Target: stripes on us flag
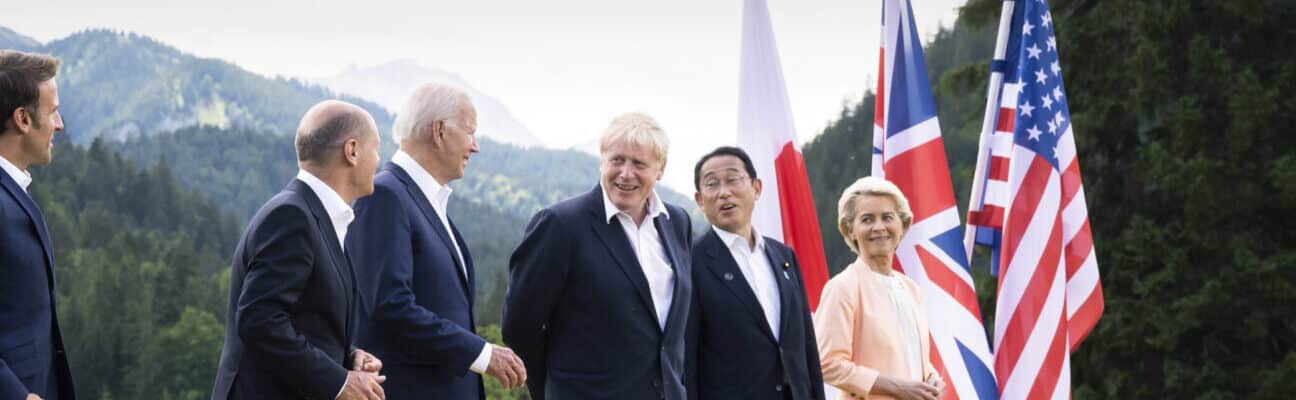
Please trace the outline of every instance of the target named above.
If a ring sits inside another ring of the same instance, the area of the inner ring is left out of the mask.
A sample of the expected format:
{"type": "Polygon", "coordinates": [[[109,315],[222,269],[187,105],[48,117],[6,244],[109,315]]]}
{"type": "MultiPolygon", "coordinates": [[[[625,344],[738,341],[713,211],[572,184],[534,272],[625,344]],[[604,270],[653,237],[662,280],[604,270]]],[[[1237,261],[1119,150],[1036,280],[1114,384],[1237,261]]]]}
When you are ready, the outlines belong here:
{"type": "Polygon", "coordinates": [[[1103,301],[1072,126],[1058,56],[1052,16],[1045,0],[1005,1],[1004,12],[988,99],[998,98],[997,107],[990,106],[982,134],[976,179],[969,207],[968,224],[973,241],[991,248],[998,279],[994,342],[994,366],[1002,399],[1070,399],[1069,355],[1094,327],[1102,312],[1103,301]]]}

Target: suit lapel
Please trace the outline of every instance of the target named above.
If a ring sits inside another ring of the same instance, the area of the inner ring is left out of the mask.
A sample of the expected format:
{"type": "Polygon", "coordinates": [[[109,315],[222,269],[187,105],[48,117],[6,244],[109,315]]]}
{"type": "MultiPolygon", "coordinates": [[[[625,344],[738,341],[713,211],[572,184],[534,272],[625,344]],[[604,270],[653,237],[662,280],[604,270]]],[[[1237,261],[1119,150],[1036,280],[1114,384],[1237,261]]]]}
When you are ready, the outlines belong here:
{"type": "Polygon", "coordinates": [[[770,340],[775,339],[754,291],[751,283],[747,281],[739,266],[733,258],[726,245],[712,228],[705,237],[706,242],[707,254],[711,262],[707,263],[711,273],[715,275],[743,306],[755,320],[770,340]]]}
{"type": "Polygon", "coordinates": [[[0,185],[5,188],[32,220],[37,232],[45,256],[47,273],[50,292],[53,293],[55,283],[53,270],[54,262],[51,240],[41,210],[28,193],[21,188],[7,173],[0,171],[0,185]]]}
{"type": "Polygon", "coordinates": [[[783,337],[782,333],[786,333],[792,324],[799,323],[801,317],[793,314],[802,309],[797,302],[797,297],[802,296],[797,289],[797,280],[793,278],[800,272],[791,268],[798,264],[775,246],[766,244],[765,253],[775,278],[780,294],[780,321],[780,337],[783,337]]]}
{"type": "Polygon", "coordinates": [[[463,256],[463,263],[466,274],[466,286],[470,307],[472,305],[475,294],[475,270],[473,260],[470,252],[461,233],[452,219],[447,218],[451,228],[451,234],[454,235],[455,241],[460,247],[460,251],[463,256]]]}
{"type": "MultiPolygon", "coordinates": [[[[344,282],[344,288],[350,295],[355,289],[354,272],[349,259],[345,254],[341,245],[338,240],[335,228],[327,212],[317,194],[307,185],[299,180],[294,179],[288,188],[299,194],[304,199],[317,223],[318,230],[328,248],[329,256],[335,266],[334,271],[340,281],[344,282]]],[[[348,308],[354,307],[353,299],[348,301],[348,308]]],[[[351,316],[349,312],[347,318],[349,332],[351,316]]]]}
{"type": "Polygon", "coordinates": [[[465,295],[471,304],[472,295],[470,284],[464,275],[463,271],[467,270],[464,266],[464,260],[460,260],[453,243],[450,238],[451,233],[446,230],[430,201],[408,173],[397,164],[389,162],[387,167],[404,185],[408,194],[412,197],[416,205],[420,210],[440,241],[449,252],[456,269],[455,274],[458,278],[465,295]]]}
{"type": "Polygon", "coordinates": [[[587,194],[587,202],[593,218],[591,228],[595,231],[596,235],[634,287],[649,313],[654,317],[654,321],[658,320],[646,277],[638,260],[634,257],[635,253],[628,240],[619,218],[613,218],[609,224],[603,205],[602,192],[601,188],[597,187],[593,191],[587,194]]]}
{"type": "Polygon", "coordinates": [[[672,302],[664,329],[669,330],[678,323],[683,323],[683,321],[677,322],[676,315],[686,315],[681,313],[687,312],[689,301],[683,301],[690,298],[688,291],[693,289],[686,278],[691,276],[690,264],[684,262],[681,258],[685,253],[682,236],[675,234],[674,226],[670,224],[669,209],[664,209],[662,214],[654,218],[653,222],[672,269],[675,273],[672,302]]]}

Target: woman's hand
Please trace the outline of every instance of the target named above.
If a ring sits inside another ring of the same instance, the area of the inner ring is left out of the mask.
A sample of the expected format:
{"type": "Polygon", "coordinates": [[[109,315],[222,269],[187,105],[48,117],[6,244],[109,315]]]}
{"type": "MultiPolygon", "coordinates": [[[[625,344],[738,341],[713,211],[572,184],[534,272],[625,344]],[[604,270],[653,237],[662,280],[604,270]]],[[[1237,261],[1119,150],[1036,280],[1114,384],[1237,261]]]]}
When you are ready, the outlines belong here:
{"type": "Polygon", "coordinates": [[[937,373],[930,374],[925,382],[926,383],[936,388],[937,392],[937,398],[942,398],[946,388],[946,385],[941,376],[937,373]]]}
{"type": "Polygon", "coordinates": [[[873,387],[872,391],[879,394],[888,395],[903,400],[938,400],[943,393],[944,383],[939,381],[939,377],[936,378],[939,388],[929,382],[933,382],[930,377],[926,383],[912,380],[895,378],[886,376],[879,376],[873,387]]]}

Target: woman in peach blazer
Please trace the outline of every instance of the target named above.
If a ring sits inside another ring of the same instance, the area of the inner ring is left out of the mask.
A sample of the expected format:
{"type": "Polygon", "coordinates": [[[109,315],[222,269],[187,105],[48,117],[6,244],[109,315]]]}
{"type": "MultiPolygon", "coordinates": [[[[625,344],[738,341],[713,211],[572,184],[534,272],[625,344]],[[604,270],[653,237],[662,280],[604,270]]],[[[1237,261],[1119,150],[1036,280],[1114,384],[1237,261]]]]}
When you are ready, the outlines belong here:
{"type": "Polygon", "coordinates": [[[895,185],[881,178],[867,177],[857,181],[844,191],[839,201],[838,228],[847,244],[860,257],[826,284],[814,321],[824,381],[842,391],[843,398],[902,399],[936,400],[944,394],[945,385],[929,360],[928,329],[918,289],[912,280],[892,268],[895,251],[913,219],[907,200],[895,185]]]}

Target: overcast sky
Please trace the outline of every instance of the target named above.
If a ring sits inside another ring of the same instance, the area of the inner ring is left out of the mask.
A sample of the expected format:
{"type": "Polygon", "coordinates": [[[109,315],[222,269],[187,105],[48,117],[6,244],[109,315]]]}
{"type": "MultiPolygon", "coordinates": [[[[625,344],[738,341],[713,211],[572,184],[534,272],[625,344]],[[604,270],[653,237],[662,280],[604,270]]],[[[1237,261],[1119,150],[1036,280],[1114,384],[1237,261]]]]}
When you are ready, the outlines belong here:
{"type": "MultiPolygon", "coordinates": [[[[403,58],[459,74],[473,86],[499,99],[549,147],[566,147],[592,141],[617,113],[641,110],[659,119],[673,141],[666,179],[669,185],[690,194],[693,161],[712,147],[735,142],[741,14],[742,0],[667,0],[645,1],[591,0],[513,1],[331,1],[221,0],[200,2],[167,0],[49,1],[11,1],[0,15],[0,24],[44,42],[87,28],[109,28],[147,35],[197,56],[226,59],[259,74],[304,77],[331,76],[351,64],[366,66],[403,58]]],[[[857,102],[863,92],[874,85],[881,1],[811,0],[768,0],[799,138],[804,144],[838,116],[843,104],[857,102]]],[[[913,2],[918,25],[928,40],[941,25],[950,26],[963,0],[920,0],[913,2]]]]}

